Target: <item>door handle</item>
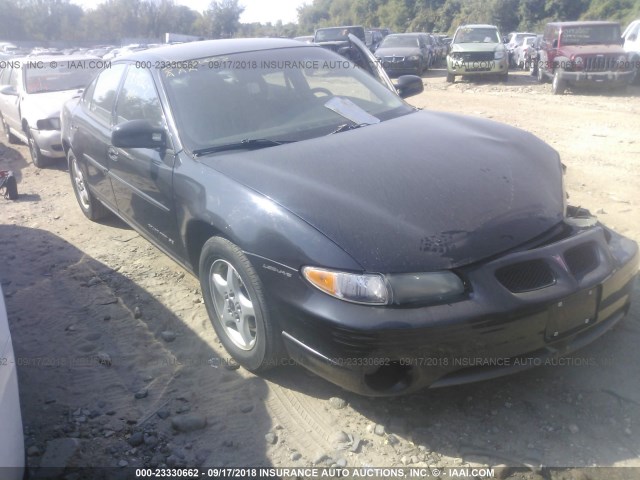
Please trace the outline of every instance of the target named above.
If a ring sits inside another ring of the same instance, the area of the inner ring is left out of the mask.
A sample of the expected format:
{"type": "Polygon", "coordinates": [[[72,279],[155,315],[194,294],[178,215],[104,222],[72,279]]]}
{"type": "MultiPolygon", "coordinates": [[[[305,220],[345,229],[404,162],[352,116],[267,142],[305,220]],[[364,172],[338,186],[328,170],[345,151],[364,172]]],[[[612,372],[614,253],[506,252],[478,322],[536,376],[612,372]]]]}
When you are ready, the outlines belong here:
{"type": "Polygon", "coordinates": [[[115,148],[110,146],[107,151],[109,159],[110,159],[113,161],[118,161],[118,152],[115,148]]]}

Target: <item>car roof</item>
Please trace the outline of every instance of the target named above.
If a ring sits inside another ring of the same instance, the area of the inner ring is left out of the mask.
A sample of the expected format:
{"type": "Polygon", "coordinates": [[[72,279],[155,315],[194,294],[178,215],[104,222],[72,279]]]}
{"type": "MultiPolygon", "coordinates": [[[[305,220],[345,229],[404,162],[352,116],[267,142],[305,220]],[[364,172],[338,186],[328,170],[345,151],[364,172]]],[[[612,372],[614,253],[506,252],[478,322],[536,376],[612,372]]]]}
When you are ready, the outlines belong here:
{"type": "Polygon", "coordinates": [[[406,33],[396,33],[387,35],[387,37],[395,37],[399,36],[406,37],[410,37],[417,36],[426,35],[426,33],[416,32],[410,32],[406,33]]]}
{"type": "Polygon", "coordinates": [[[568,21],[564,22],[551,22],[546,25],[563,27],[564,26],[597,26],[616,25],[620,26],[619,22],[611,21],[568,21]]]}
{"type": "Polygon", "coordinates": [[[486,24],[466,24],[464,25],[460,25],[457,29],[464,28],[489,28],[498,29],[498,27],[494,25],[486,24]]]}
{"type": "Polygon", "coordinates": [[[102,60],[98,57],[93,55],[81,54],[74,55],[37,55],[23,56],[14,58],[22,63],[35,62],[55,62],[59,63],[71,61],[102,60]]]}
{"type": "Polygon", "coordinates": [[[293,39],[267,38],[244,38],[242,39],[226,39],[199,41],[165,46],[131,53],[117,58],[117,61],[124,60],[142,61],[151,60],[159,60],[174,61],[203,58],[238,53],[286,48],[308,48],[314,46],[310,44],[305,44],[293,39]]]}

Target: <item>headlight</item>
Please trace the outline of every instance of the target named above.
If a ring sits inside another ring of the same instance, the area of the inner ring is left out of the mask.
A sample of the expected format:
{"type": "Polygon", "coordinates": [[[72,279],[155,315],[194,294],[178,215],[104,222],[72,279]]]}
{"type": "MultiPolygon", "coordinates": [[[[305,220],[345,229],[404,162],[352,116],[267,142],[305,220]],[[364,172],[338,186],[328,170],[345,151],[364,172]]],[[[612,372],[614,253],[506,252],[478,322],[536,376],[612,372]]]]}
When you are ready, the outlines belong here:
{"type": "Polygon", "coordinates": [[[60,130],[60,121],[59,117],[54,117],[56,118],[51,118],[37,121],[36,126],[38,130],[60,130]]]}
{"type": "Polygon", "coordinates": [[[495,60],[499,60],[505,57],[505,53],[503,50],[499,50],[495,52],[494,57],[495,60]]]}
{"type": "Polygon", "coordinates": [[[416,55],[413,55],[406,58],[410,61],[418,61],[420,60],[420,56],[416,55]]]}
{"type": "Polygon", "coordinates": [[[387,279],[391,287],[393,294],[393,302],[397,304],[422,303],[439,303],[444,302],[458,298],[464,293],[465,289],[463,282],[457,275],[452,272],[446,271],[432,272],[405,274],[396,274],[388,275],[387,279]]]}
{"type": "Polygon", "coordinates": [[[573,61],[575,66],[578,68],[582,68],[584,62],[582,57],[578,56],[576,57],[575,57],[573,61]]]}
{"type": "Polygon", "coordinates": [[[383,276],[378,274],[357,274],[330,270],[312,267],[303,267],[302,272],[304,276],[313,286],[330,295],[343,300],[351,302],[376,305],[386,305],[389,301],[389,292],[383,276]]]}

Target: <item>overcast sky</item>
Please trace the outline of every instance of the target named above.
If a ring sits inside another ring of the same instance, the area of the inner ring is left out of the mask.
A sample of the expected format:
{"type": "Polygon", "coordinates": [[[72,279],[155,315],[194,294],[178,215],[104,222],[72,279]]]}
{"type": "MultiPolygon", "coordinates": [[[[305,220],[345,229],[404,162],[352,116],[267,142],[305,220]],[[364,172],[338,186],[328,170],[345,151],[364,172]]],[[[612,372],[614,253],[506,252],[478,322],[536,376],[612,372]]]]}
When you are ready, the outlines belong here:
{"type": "MultiPolygon", "coordinates": [[[[271,2],[266,0],[240,0],[238,3],[246,8],[240,19],[241,22],[246,23],[258,22],[265,23],[269,22],[274,23],[280,19],[284,23],[293,22],[297,22],[297,7],[309,2],[312,0],[279,0],[271,2]]],[[[206,10],[211,0],[175,0],[177,4],[185,5],[200,12],[206,10]]],[[[99,0],[71,0],[72,2],[85,8],[94,8],[98,5],[103,2],[99,0]]]]}

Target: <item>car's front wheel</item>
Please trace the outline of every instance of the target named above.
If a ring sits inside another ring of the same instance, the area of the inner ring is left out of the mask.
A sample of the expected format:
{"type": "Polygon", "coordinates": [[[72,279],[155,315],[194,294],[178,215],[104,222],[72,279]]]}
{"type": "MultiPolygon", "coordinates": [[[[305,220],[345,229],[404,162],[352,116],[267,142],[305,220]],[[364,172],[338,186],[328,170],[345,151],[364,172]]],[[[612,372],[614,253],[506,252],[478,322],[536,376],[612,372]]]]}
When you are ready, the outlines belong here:
{"type": "Polygon", "coordinates": [[[564,94],[566,87],[566,81],[560,78],[560,73],[558,69],[554,74],[552,82],[552,93],[555,95],[560,95],[564,94]]]}
{"type": "Polygon", "coordinates": [[[68,151],[68,168],[72,183],[72,187],[78,203],[84,215],[92,221],[96,221],[109,215],[109,210],[97,199],[93,196],[88,188],[85,178],[86,178],[81,166],[72,150],[68,151]]]}
{"type": "Polygon", "coordinates": [[[282,350],[280,335],[276,320],[270,317],[264,296],[262,284],[255,270],[246,256],[238,246],[221,237],[213,237],[206,242],[201,253],[199,265],[199,276],[203,296],[210,319],[219,339],[229,354],[241,365],[248,370],[254,372],[264,371],[277,365],[277,361],[282,350]]]}
{"type": "Polygon", "coordinates": [[[545,83],[547,80],[547,78],[544,71],[541,67],[542,66],[538,65],[537,70],[537,79],[539,83],[545,83]]]}
{"type": "Polygon", "coordinates": [[[47,159],[42,153],[40,149],[32,135],[27,132],[28,144],[29,148],[30,156],[35,167],[39,168],[43,168],[46,164],[47,159]]]}
{"type": "Polygon", "coordinates": [[[446,81],[449,83],[454,83],[455,81],[455,75],[448,73],[447,74],[446,81]]]}

